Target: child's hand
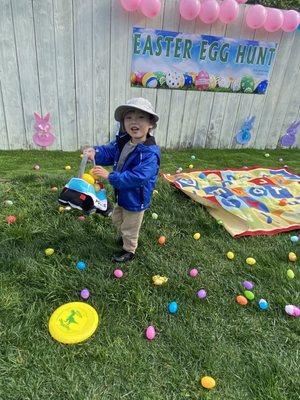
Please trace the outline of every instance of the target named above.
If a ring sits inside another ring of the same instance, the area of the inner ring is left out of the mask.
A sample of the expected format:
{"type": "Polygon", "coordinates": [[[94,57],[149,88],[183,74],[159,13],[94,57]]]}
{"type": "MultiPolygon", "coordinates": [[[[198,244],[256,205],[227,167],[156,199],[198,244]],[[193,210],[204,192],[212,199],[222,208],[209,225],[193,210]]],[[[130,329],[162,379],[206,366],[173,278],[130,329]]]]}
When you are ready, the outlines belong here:
{"type": "Polygon", "coordinates": [[[83,154],[88,156],[88,159],[93,161],[95,156],[95,149],[91,147],[87,148],[83,150],[83,154]]]}
{"type": "Polygon", "coordinates": [[[109,173],[106,169],[100,166],[95,166],[95,167],[91,169],[92,176],[93,175],[99,176],[105,179],[108,179],[109,173]]]}

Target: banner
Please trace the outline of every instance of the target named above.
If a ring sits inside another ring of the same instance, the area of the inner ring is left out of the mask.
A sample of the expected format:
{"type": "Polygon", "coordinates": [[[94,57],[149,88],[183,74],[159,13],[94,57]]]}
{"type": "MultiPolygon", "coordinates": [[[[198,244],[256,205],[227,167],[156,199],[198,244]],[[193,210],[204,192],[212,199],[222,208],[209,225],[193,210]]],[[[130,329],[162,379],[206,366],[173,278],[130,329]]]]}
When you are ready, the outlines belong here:
{"type": "Polygon", "coordinates": [[[190,34],[133,27],[133,47],[131,77],[131,85],[140,87],[206,91],[221,92],[248,93],[265,94],[268,85],[270,73],[274,61],[277,45],[276,43],[242,39],[235,39],[223,37],[206,35],[190,34]]]}
{"type": "Polygon", "coordinates": [[[164,174],[164,178],[197,202],[205,206],[209,212],[216,220],[221,221],[225,229],[234,237],[254,235],[271,235],[281,232],[300,229],[300,176],[283,169],[255,168],[216,170],[196,171],[174,175],[164,174]]]}

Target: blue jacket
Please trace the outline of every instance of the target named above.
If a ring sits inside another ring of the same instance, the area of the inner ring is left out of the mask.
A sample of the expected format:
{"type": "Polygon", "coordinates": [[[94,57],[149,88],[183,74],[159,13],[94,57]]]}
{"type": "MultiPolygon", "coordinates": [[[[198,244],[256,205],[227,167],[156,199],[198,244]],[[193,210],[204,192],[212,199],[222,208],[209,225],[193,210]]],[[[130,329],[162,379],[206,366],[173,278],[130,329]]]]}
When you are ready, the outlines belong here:
{"type": "Polygon", "coordinates": [[[94,147],[96,152],[95,157],[95,164],[104,166],[113,165],[113,171],[109,175],[109,182],[115,188],[116,201],[118,205],[129,211],[141,211],[147,209],[150,205],[152,195],[158,175],[160,162],[160,150],[155,141],[154,137],[149,135],[145,142],[138,144],[125,160],[121,171],[116,171],[117,164],[122,150],[124,146],[131,138],[127,133],[118,133],[115,140],[106,145],[94,147]]]}

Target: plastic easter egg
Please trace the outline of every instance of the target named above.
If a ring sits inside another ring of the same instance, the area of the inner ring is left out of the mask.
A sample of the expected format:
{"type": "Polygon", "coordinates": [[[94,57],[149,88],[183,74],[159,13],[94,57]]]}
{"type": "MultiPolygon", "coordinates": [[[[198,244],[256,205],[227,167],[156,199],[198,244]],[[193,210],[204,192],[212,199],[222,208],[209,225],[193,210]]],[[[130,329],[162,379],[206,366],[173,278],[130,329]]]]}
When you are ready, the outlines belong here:
{"type": "Polygon", "coordinates": [[[194,234],[193,237],[195,240],[199,240],[201,236],[201,234],[197,232],[197,233],[194,234]]]}
{"type": "Polygon", "coordinates": [[[236,296],[236,302],[240,305],[244,306],[248,304],[248,301],[246,297],[241,295],[237,295],[239,296],[236,296]]]}
{"type": "Polygon", "coordinates": [[[299,241],[299,237],[297,236],[291,236],[290,239],[292,243],[295,243],[299,241]]]}
{"type": "Polygon", "coordinates": [[[155,328],[154,327],[150,325],[151,326],[148,326],[145,332],[145,335],[147,339],[151,341],[152,340],[155,338],[156,334],[155,328]]]}
{"type": "Polygon", "coordinates": [[[219,225],[223,225],[223,221],[221,220],[217,220],[217,222],[219,225]]]}
{"type": "Polygon", "coordinates": [[[287,200],[286,199],[282,199],[279,201],[279,205],[282,206],[288,205],[287,204],[287,200]]]}
{"type": "Polygon", "coordinates": [[[65,211],[70,211],[72,208],[70,206],[66,206],[65,209],[65,211]]]}
{"type": "Polygon", "coordinates": [[[85,288],[81,290],[80,295],[83,300],[87,300],[89,298],[90,294],[89,290],[86,288],[85,288]]]}
{"type": "Polygon", "coordinates": [[[78,216],[78,220],[80,221],[84,221],[85,220],[85,216],[81,215],[82,216],[78,216]]]}
{"type": "Polygon", "coordinates": [[[82,179],[88,183],[92,185],[94,185],[95,181],[94,177],[87,173],[85,173],[82,175],[82,179]]]}
{"type": "Polygon", "coordinates": [[[189,169],[193,169],[194,167],[191,163],[189,166],[189,169]]]}
{"type": "Polygon", "coordinates": [[[142,85],[145,87],[152,88],[156,88],[158,85],[158,80],[155,74],[151,72],[149,72],[145,74],[142,79],[142,85]]]}
{"type": "Polygon", "coordinates": [[[239,79],[236,79],[232,80],[231,84],[231,88],[233,92],[237,92],[241,90],[241,79],[237,78],[239,79]]]}
{"type": "Polygon", "coordinates": [[[254,92],[258,94],[264,94],[266,91],[268,84],[268,80],[264,80],[260,82],[255,89],[255,91],[254,92]]]}
{"type": "Polygon", "coordinates": [[[208,376],[203,376],[205,377],[202,377],[200,381],[202,386],[207,389],[212,389],[216,386],[216,382],[215,381],[212,377],[208,376]]]}
{"type": "Polygon", "coordinates": [[[250,76],[244,76],[241,81],[241,87],[243,91],[243,92],[248,93],[252,93],[254,89],[254,79],[250,76]]]}
{"type": "Polygon", "coordinates": [[[270,155],[269,153],[265,153],[264,155],[267,159],[270,155]]]}
{"type": "Polygon", "coordinates": [[[293,271],[294,270],[288,269],[287,272],[287,277],[290,279],[294,279],[295,275],[293,271]]]}
{"type": "Polygon", "coordinates": [[[163,86],[166,82],[166,77],[165,73],[161,71],[158,71],[154,74],[157,78],[158,82],[160,86],[163,86]]]}
{"type": "Polygon", "coordinates": [[[123,276],[123,271],[120,269],[115,269],[114,272],[114,276],[118,279],[122,278],[123,276]]]}
{"type": "Polygon", "coordinates": [[[196,77],[195,81],[195,85],[198,90],[207,90],[209,87],[210,80],[209,75],[206,71],[202,70],[203,71],[200,71],[196,77]]]}
{"type": "Polygon", "coordinates": [[[188,87],[192,86],[193,82],[193,80],[192,76],[188,75],[189,74],[184,74],[184,86],[188,87]]]}
{"type": "Polygon", "coordinates": [[[189,272],[189,276],[194,277],[196,277],[198,274],[198,270],[195,268],[191,269],[189,272]]]}
{"type": "Polygon", "coordinates": [[[173,89],[177,89],[184,86],[184,79],[183,74],[178,73],[174,71],[166,74],[166,83],[169,88],[173,89]]]}
{"type": "Polygon", "coordinates": [[[206,179],[206,174],[202,172],[197,176],[201,179],[206,179]]]}
{"type": "Polygon", "coordinates": [[[67,165],[66,167],[65,165],[65,170],[71,170],[71,166],[67,165]]]}
{"type": "Polygon", "coordinates": [[[166,237],[164,236],[160,236],[158,239],[158,244],[163,245],[164,245],[166,241],[166,237]]]}
{"type": "Polygon", "coordinates": [[[297,259],[297,257],[295,253],[293,252],[289,252],[288,257],[289,261],[295,262],[297,259]]]}
{"type": "Polygon", "coordinates": [[[33,166],[33,169],[36,170],[40,170],[40,166],[37,164],[33,166]]]}
{"type": "Polygon", "coordinates": [[[153,194],[156,195],[159,193],[158,190],[153,190],[153,194]]]}
{"type": "Polygon", "coordinates": [[[253,282],[249,281],[245,281],[241,284],[243,284],[244,288],[248,290],[252,290],[254,287],[254,286],[253,282]]]}
{"type": "Polygon", "coordinates": [[[170,302],[168,305],[168,310],[170,314],[174,314],[177,313],[178,309],[178,305],[177,302],[173,301],[174,302],[170,302]]]}
{"type": "Polygon", "coordinates": [[[11,224],[15,223],[17,219],[16,216],[12,215],[10,215],[6,217],[6,220],[7,224],[11,225],[11,224]]]}
{"type": "Polygon", "coordinates": [[[196,156],[195,155],[191,155],[191,159],[194,160],[196,159],[196,156]]]}
{"type": "Polygon", "coordinates": [[[246,262],[247,264],[252,266],[256,264],[256,260],[254,258],[250,257],[249,256],[246,260],[246,262]]]}
{"type": "Polygon", "coordinates": [[[158,214],[156,213],[152,213],[152,218],[156,220],[157,218],[158,220],[158,214]]]}
{"type": "Polygon", "coordinates": [[[181,173],[183,171],[182,167],[179,167],[176,171],[176,173],[181,173]]]}
{"type": "Polygon", "coordinates": [[[254,296],[253,292],[249,291],[250,290],[245,290],[244,292],[244,296],[249,300],[254,300],[255,296],[254,296]]]}
{"type": "Polygon", "coordinates": [[[233,252],[229,251],[229,253],[228,251],[226,255],[228,259],[233,260],[235,256],[233,252]]]}
{"type": "Polygon", "coordinates": [[[299,317],[300,315],[300,308],[294,305],[286,305],[285,308],[285,312],[289,315],[295,317],[299,317]]]}
{"type": "Polygon", "coordinates": [[[48,248],[46,249],[45,250],[45,254],[46,256],[50,256],[54,254],[54,252],[55,252],[53,248],[48,248]]]}
{"type": "Polygon", "coordinates": [[[53,187],[52,186],[50,190],[52,190],[50,191],[54,193],[58,191],[58,188],[54,186],[53,187]]]}
{"type": "Polygon", "coordinates": [[[204,289],[200,289],[197,293],[198,298],[202,299],[206,298],[207,294],[206,290],[204,289]]]}
{"type": "Polygon", "coordinates": [[[86,266],[85,262],[81,261],[78,261],[76,265],[77,269],[82,270],[83,270],[87,267],[86,266]]]}
{"type": "Polygon", "coordinates": [[[13,201],[9,200],[5,200],[7,201],[4,201],[5,206],[12,206],[13,205],[13,201]]]}
{"type": "Polygon", "coordinates": [[[269,303],[264,299],[260,299],[258,303],[260,309],[263,310],[267,310],[269,307],[269,303]]]}
{"type": "Polygon", "coordinates": [[[217,79],[214,75],[210,75],[209,78],[209,89],[212,90],[216,88],[217,84],[217,79]]]}

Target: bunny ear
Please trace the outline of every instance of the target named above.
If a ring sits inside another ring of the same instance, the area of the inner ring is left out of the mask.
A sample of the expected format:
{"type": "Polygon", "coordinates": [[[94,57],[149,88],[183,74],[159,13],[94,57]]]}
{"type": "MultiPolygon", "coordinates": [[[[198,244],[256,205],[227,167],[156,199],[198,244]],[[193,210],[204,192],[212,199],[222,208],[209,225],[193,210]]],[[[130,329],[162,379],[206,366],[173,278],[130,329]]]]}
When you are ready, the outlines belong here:
{"type": "Polygon", "coordinates": [[[34,116],[37,123],[41,122],[41,120],[42,120],[40,115],[36,112],[34,112],[34,116]]]}
{"type": "Polygon", "coordinates": [[[44,116],[43,121],[45,122],[49,122],[50,113],[48,113],[44,116]]]}

